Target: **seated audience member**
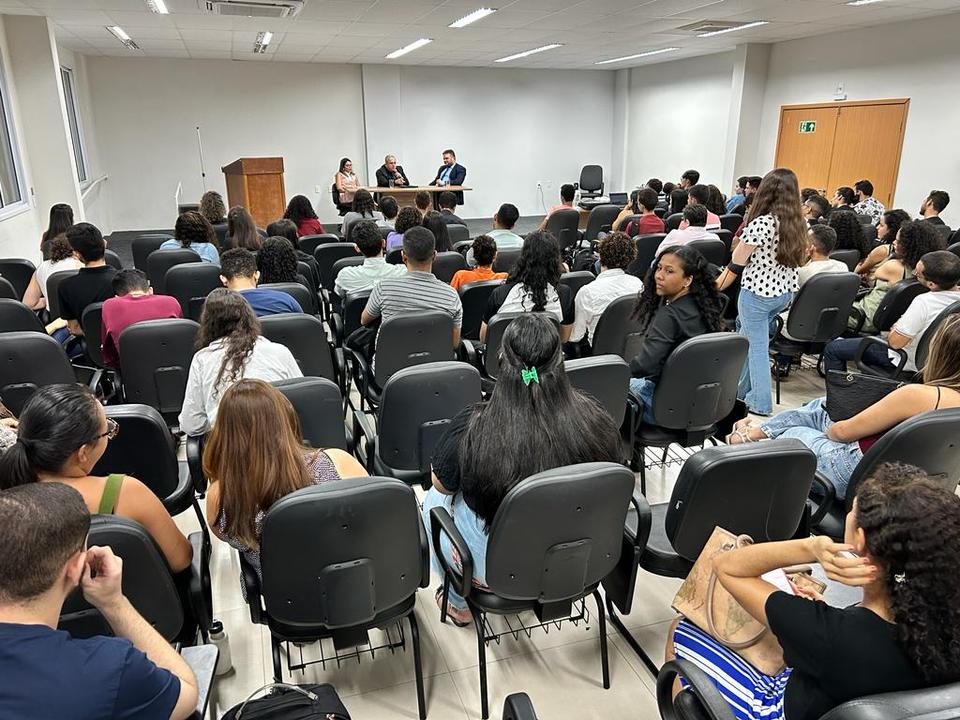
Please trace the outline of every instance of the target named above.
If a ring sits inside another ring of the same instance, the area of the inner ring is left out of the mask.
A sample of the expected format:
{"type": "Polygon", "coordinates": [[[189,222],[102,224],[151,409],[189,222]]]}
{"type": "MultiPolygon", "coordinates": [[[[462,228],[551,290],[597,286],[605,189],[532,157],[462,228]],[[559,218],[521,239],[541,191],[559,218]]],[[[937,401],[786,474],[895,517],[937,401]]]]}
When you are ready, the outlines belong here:
{"type": "Polygon", "coordinates": [[[241,248],[253,252],[258,251],[262,244],[262,237],[259,233],[253,220],[246,208],[239,206],[234,206],[229,212],[227,217],[228,227],[228,248],[241,248]]]}
{"type": "Polygon", "coordinates": [[[851,511],[847,514],[843,544],[823,536],[753,545],[716,555],[712,565],[718,581],[738,604],[773,633],[789,667],[773,678],[749,666],[741,657],[687,620],[678,620],[669,636],[667,659],[678,657],[697,666],[714,684],[736,718],[743,720],[773,719],[810,720],[826,716],[841,703],[876,694],[917,689],[956,681],[960,675],[960,614],[954,601],[960,589],[955,570],[960,546],[960,498],[931,481],[921,469],[900,463],[883,463],[857,488],[851,511]],[[861,603],[843,609],[826,604],[819,595],[808,591],[786,592],[768,580],[768,574],[788,565],[820,563],[831,580],[862,590],[861,603]]]}
{"type": "Polygon", "coordinates": [[[22,302],[31,309],[36,310],[44,309],[47,305],[46,298],[46,283],[50,276],[56,272],[79,269],[83,264],[74,256],[74,252],[65,234],[60,234],[47,242],[48,258],[42,261],[34,273],[23,296],[22,302]]]}
{"type": "Polygon", "coordinates": [[[633,314],[644,333],[644,341],[640,353],[630,361],[630,393],[642,404],[642,420],[648,423],[654,423],[652,403],[655,390],[664,366],[674,349],[688,339],[723,329],[721,313],[722,303],[707,261],[698,250],[683,246],[673,246],[661,251],[646,276],[633,314]]]}
{"type": "MultiPolygon", "coordinates": [[[[650,188],[641,188],[637,194],[637,209],[640,216],[636,221],[631,221],[624,231],[631,237],[638,235],[664,232],[665,228],[663,220],[656,215],[654,211],[657,205],[655,192],[650,188]]],[[[618,225],[611,226],[615,229],[618,225]]]]}
{"type": "Polygon", "coordinates": [[[287,206],[283,217],[294,222],[297,227],[298,236],[323,234],[324,230],[309,199],[303,195],[295,195],[290,200],[287,206]]]}
{"type": "Polygon", "coordinates": [[[841,209],[852,210],[856,200],[856,196],[852,188],[846,186],[842,186],[836,189],[832,204],[834,209],[841,209]]]}
{"type": "Polygon", "coordinates": [[[670,201],[673,191],[677,189],[676,185],[669,181],[662,184],[662,190],[657,194],[659,195],[658,202],[658,207],[663,208],[665,211],[670,205],[670,201]]]}
{"type": "MultiPolygon", "coordinates": [[[[521,248],[523,244],[523,237],[512,231],[520,217],[518,208],[510,203],[504,203],[499,208],[492,219],[493,229],[486,234],[496,241],[498,250],[521,248]]],[[[470,259],[468,255],[468,263],[470,259]]]]}
{"type": "Polygon", "coordinates": [[[837,238],[836,250],[856,250],[859,256],[859,260],[864,261],[871,249],[863,231],[863,227],[855,213],[840,209],[833,209],[827,219],[828,226],[835,230],[837,238]]]}
{"type": "MultiPolygon", "coordinates": [[[[564,371],[562,345],[554,324],[540,313],[526,313],[514,320],[504,332],[498,381],[489,401],[465,409],[455,416],[437,445],[433,458],[433,485],[423,501],[423,518],[429,527],[431,509],[442,506],[449,512],[473,556],[474,584],[484,585],[487,535],[501,502],[513,487],[540,471],[586,462],[620,462],[619,428],[597,402],[572,387],[564,371]]],[[[447,614],[460,626],[469,622],[471,614],[464,599],[450,589],[447,614]]],[[[445,536],[439,545],[448,562],[458,563],[445,536]]],[[[434,569],[441,575],[440,565],[434,556],[434,569]]],[[[440,604],[442,596],[438,591],[436,601],[440,604]]]]}
{"type": "Polygon", "coordinates": [[[733,213],[737,207],[741,205],[745,199],[746,195],[746,188],[748,180],[748,176],[742,176],[737,179],[733,194],[727,201],[725,208],[727,213],[733,213]]]}
{"type": "Polygon", "coordinates": [[[668,233],[658,246],[657,255],[666,247],[684,245],[697,240],[720,240],[716,234],[708,231],[705,227],[708,217],[708,211],[704,205],[697,203],[690,203],[682,210],[684,219],[679,228],[668,233]]]}
{"type": "Polygon", "coordinates": [[[116,272],[115,268],[106,264],[104,257],[106,244],[98,228],[86,222],[74,225],[67,231],[66,235],[75,255],[83,264],[76,275],[65,279],[59,284],[58,293],[61,320],[66,321],[70,335],[83,336],[81,322],[83,310],[90,304],[104,301],[114,295],[112,282],[116,272]]]}
{"type": "Polygon", "coordinates": [[[207,519],[213,533],[244,555],[260,576],[261,571],[259,543],[264,515],[276,501],[299,489],[343,478],[367,477],[367,472],[353,456],[339,449],[314,449],[305,445],[298,415],[287,398],[268,382],[256,379],[241,379],[226,390],[220,403],[217,419],[204,446],[203,461],[204,474],[210,481],[206,498],[207,519]],[[258,437],[258,443],[250,443],[250,437],[258,437]]]}
{"type": "Polygon", "coordinates": [[[433,207],[433,198],[430,192],[421,190],[416,193],[414,200],[416,208],[420,213],[422,219],[433,207]]]}
{"type": "MultiPolygon", "coordinates": [[[[584,339],[591,344],[598,321],[606,308],[615,300],[626,295],[636,295],[642,291],[643,285],[638,277],[626,274],[625,270],[636,257],[636,245],[630,235],[620,232],[613,232],[598,242],[600,273],[593,281],[583,286],[577,294],[575,300],[575,323],[569,339],[573,342],[578,342],[584,339]]],[[[645,188],[651,196],[655,193],[650,189],[645,188]]]]}
{"type": "Polygon", "coordinates": [[[373,197],[369,192],[361,188],[356,192],[353,203],[353,209],[344,216],[341,227],[341,232],[344,239],[349,241],[351,239],[350,235],[351,227],[356,221],[365,220],[383,221],[383,214],[377,210],[373,197]]]}
{"type": "MultiPolygon", "coordinates": [[[[353,228],[352,239],[364,257],[362,265],[342,268],[336,278],[334,291],[343,298],[350,293],[372,289],[375,284],[384,278],[397,277],[406,273],[406,268],[399,264],[387,264],[383,253],[385,241],[376,225],[372,221],[366,220],[357,223],[353,228]]],[[[418,218],[418,214],[414,208],[405,208],[418,218]]]]}
{"type": "Polygon", "coordinates": [[[192,556],[192,548],[156,495],[137,479],[126,475],[92,476],[91,472],[119,430],[118,422],[107,418],[101,405],[89,389],[79,384],[55,384],[41,387],[31,396],[19,417],[17,443],[0,457],[0,490],[33,483],[62,483],[79,492],[90,513],[121,516],[137,521],[152,536],[172,571],[176,573],[189,567],[192,556]]]}
{"type": "Polygon", "coordinates": [[[771,438],[783,437],[799,439],[816,454],[818,470],[834,484],[839,498],[844,498],[851,474],[867,450],[886,432],[904,420],[930,410],[960,406],[960,317],[953,315],[945,320],[932,339],[926,364],[921,373],[922,383],[904,384],[850,419],[837,422],[831,420],[825,410],[826,397],[816,398],[800,408],[783,411],[755,426],[748,418],[738,422],[727,443],[751,442],[771,438]]]}
{"type": "Polygon", "coordinates": [[[495,273],[492,267],[497,255],[497,243],[488,235],[480,235],[474,239],[470,250],[475,265],[474,269],[459,270],[455,273],[450,283],[454,290],[459,290],[468,283],[491,280],[498,280],[506,278],[508,274],[504,272],[495,273]]]}
{"type": "Polygon", "coordinates": [[[744,196],[741,202],[736,205],[729,212],[741,215],[744,219],[747,216],[752,199],[759,187],[762,180],[762,176],[748,176],[746,180],[746,184],[744,188],[744,196]]]}
{"type": "MultiPolygon", "coordinates": [[[[899,355],[893,350],[902,349],[908,356],[903,370],[910,372],[918,371],[915,360],[916,350],[922,335],[942,311],[954,303],[960,301],[960,258],[947,250],[937,250],[923,255],[916,265],[916,278],[930,290],[914,298],[906,311],[893,325],[886,340],[891,350],[887,350],[880,344],[869,344],[863,356],[864,363],[892,372],[900,360],[899,355]]],[[[824,371],[835,370],[845,370],[847,362],[855,358],[861,338],[839,338],[827,344],[823,354],[824,371]]]]}
{"type": "Polygon", "coordinates": [[[217,191],[209,190],[202,195],[198,210],[203,217],[212,225],[221,225],[227,223],[227,210],[222,196],[217,191]]]}
{"type": "Polygon", "coordinates": [[[669,211],[666,216],[682,213],[684,207],[686,207],[689,201],[688,192],[684,189],[679,189],[679,188],[672,191],[670,195],[670,200],[669,211]]]}
{"type": "Polygon", "coordinates": [[[342,158],[339,164],[339,169],[334,178],[334,183],[339,194],[339,201],[337,204],[338,209],[342,215],[349,211],[352,206],[353,199],[356,191],[360,188],[361,184],[358,177],[354,172],[352,162],[349,158],[342,158]]]}
{"type": "MultiPolygon", "coordinates": [[[[182,308],[175,298],[165,295],[154,295],[146,274],[139,269],[125,269],[118,272],[113,279],[113,288],[115,296],[104,301],[101,312],[102,316],[101,336],[103,361],[106,366],[120,370],[119,340],[121,333],[132,324],[142,321],[182,317],[182,308]]],[[[88,342],[94,341],[91,337],[88,342]]]]}
{"type": "MultiPolygon", "coordinates": [[[[642,211],[639,202],[640,189],[636,188],[630,192],[628,200],[618,214],[611,224],[611,232],[616,231],[624,221],[633,216],[640,215],[642,211]]],[[[622,230],[629,233],[629,225],[622,230]]]]}
{"type": "Polygon", "coordinates": [[[385,322],[404,314],[414,314],[426,311],[440,311],[449,314],[453,320],[452,347],[459,347],[462,318],[462,306],[458,292],[432,275],[432,266],[436,253],[434,235],[426,227],[415,227],[406,231],[403,236],[402,255],[407,272],[394,277],[384,278],[374,285],[369,299],[361,317],[361,325],[370,326],[379,319],[385,322]]]}
{"type": "Polygon", "coordinates": [[[698,171],[690,169],[684,172],[681,176],[679,183],[679,189],[687,190],[691,187],[699,183],[700,175],[698,171]]]}
{"type": "Polygon", "coordinates": [[[319,272],[315,257],[300,250],[299,243],[299,236],[296,225],[293,221],[286,219],[280,219],[268,224],[266,231],[268,237],[281,237],[286,239],[294,250],[298,261],[307,263],[310,267],[315,277],[319,279],[319,272]]]}
{"type": "Polygon", "coordinates": [[[86,546],[91,516],[77,490],[59,483],[34,483],[0,493],[0,541],[5,549],[0,562],[0,667],[5,685],[0,697],[0,716],[7,718],[155,718],[178,720],[195,717],[198,698],[197,678],[176,650],[145,620],[122,594],[122,564],[109,547],[86,546]],[[65,601],[77,588],[110,625],[115,636],[75,639],[56,627],[65,601]]]}
{"type": "Polygon", "coordinates": [[[939,216],[947,206],[950,200],[949,194],[945,191],[941,190],[931,190],[928,196],[921,205],[920,210],[921,217],[930,224],[943,226],[945,224],[939,216]]]}
{"type": "Polygon", "coordinates": [[[423,218],[422,225],[432,233],[435,239],[435,245],[436,253],[450,251],[452,247],[447,226],[440,212],[434,211],[430,211],[423,218]]]}
{"type": "Polygon", "coordinates": [[[440,216],[445,224],[454,224],[465,225],[464,221],[455,214],[457,203],[457,198],[454,192],[448,191],[444,191],[439,194],[438,201],[438,205],[440,209],[440,216]]]}
{"type": "Polygon", "coordinates": [[[182,249],[189,249],[196,253],[205,262],[219,265],[219,248],[213,226],[202,214],[196,211],[189,211],[179,215],[175,224],[175,238],[170,239],[161,244],[159,250],[182,249]]]}
{"type": "Polygon", "coordinates": [[[709,198],[707,203],[706,203],[708,211],[717,215],[718,217],[726,213],[725,198],[723,194],[717,186],[711,184],[707,186],[709,191],[709,198]]]}
{"type": "Polygon", "coordinates": [[[651,189],[656,193],[658,197],[658,201],[663,198],[663,193],[664,185],[662,181],[658,178],[651,178],[646,182],[644,186],[651,189]]]}
{"type": "Polygon", "coordinates": [[[820,223],[830,212],[831,208],[828,200],[819,194],[815,194],[810,196],[803,201],[803,214],[808,224],[812,226],[820,223]]]}
{"type": "Polygon", "coordinates": [[[883,204],[873,197],[874,189],[873,184],[867,179],[855,182],[854,189],[858,202],[855,204],[853,209],[855,213],[870,216],[874,226],[878,225],[886,209],[883,204]]]}
{"type": "Polygon", "coordinates": [[[410,183],[402,167],[397,164],[397,158],[393,155],[385,155],[384,164],[376,171],[377,187],[410,186],[410,183]]]}
{"type": "Polygon", "coordinates": [[[73,209],[70,205],[63,203],[58,203],[51,206],[49,214],[48,226],[41,236],[41,245],[42,258],[45,260],[49,258],[49,253],[48,246],[51,241],[58,236],[65,233],[74,223],[73,209]]]}
{"type": "Polygon", "coordinates": [[[480,340],[485,341],[488,324],[497,313],[545,312],[559,322],[562,342],[569,340],[575,317],[574,301],[569,286],[560,284],[562,268],[559,246],[555,237],[550,233],[538,231],[527,235],[519,259],[503,285],[495,289],[490,296],[480,329],[480,340]]]}
{"type": "Polygon", "coordinates": [[[182,409],[179,418],[180,430],[190,436],[204,435],[214,425],[220,400],[225,390],[241,378],[254,378],[270,381],[302,377],[302,373],[295,359],[287,347],[262,337],[260,323],[250,306],[239,294],[225,288],[217,288],[207,296],[201,316],[196,345],[198,349],[191,362],[182,409]]]}
{"type": "Polygon", "coordinates": [[[379,206],[384,218],[383,220],[376,222],[379,227],[394,229],[399,209],[396,199],[391,196],[385,196],[380,199],[379,206]]]}
{"type": "Polygon", "coordinates": [[[805,202],[809,198],[819,194],[819,191],[817,189],[810,187],[800,188],[800,194],[801,202],[805,202]]]}
{"type": "Polygon", "coordinates": [[[420,226],[423,221],[423,216],[417,208],[413,207],[404,207],[399,210],[395,224],[394,231],[388,234],[386,240],[386,248],[387,252],[403,246],[403,235],[412,227],[420,226]]]}
{"type": "MultiPolygon", "coordinates": [[[[874,283],[869,293],[854,303],[854,307],[863,312],[865,320],[861,330],[868,333],[877,333],[872,319],[890,286],[897,282],[913,277],[917,263],[926,253],[944,249],[946,244],[942,236],[932,227],[921,221],[907,221],[901,224],[893,243],[893,254],[879,265],[874,273],[874,283]]],[[[857,327],[857,317],[852,314],[847,326],[853,329],[857,327]]]]}
{"type": "Polygon", "coordinates": [[[848,267],[844,262],[830,258],[829,254],[835,249],[836,233],[832,228],[824,225],[815,225],[809,230],[810,242],[808,250],[809,256],[808,262],[798,269],[798,283],[801,287],[805,282],[815,275],[826,272],[848,272],[848,267]]]}
{"type": "Polygon", "coordinates": [[[880,244],[873,248],[866,259],[861,262],[856,269],[858,273],[865,276],[869,275],[876,266],[894,255],[894,242],[901,225],[910,220],[909,214],[902,209],[885,210],[877,227],[877,239],[880,244]]]}
{"type": "Polygon", "coordinates": [[[221,259],[221,281],[230,290],[238,292],[250,305],[258,317],[287,312],[301,313],[303,310],[297,301],[287,293],[274,289],[257,287],[260,277],[256,258],[253,253],[242,248],[235,248],[224,253],[221,259]]]}
{"type": "Polygon", "coordinates": [[[297,258],[296,253],[287,239],[279,236],[265,239],[261,248],[256,257],[256,261],[259,272],[258,284],[265,284],[299,282],[309,288],[310,284],[298,271],[297,258]]]}
{"type": "MultiPolygon", "coordinates": [[[[717,213],[711,211],[709,207],[710,199],[710,191],[708,186],[704,185],[694,185],[687,189],[689,205],[699,204],[705,208],[707,212],[705,227],[708,229],[718,229],[721,227],[719,217],[717,213]]],[[[682,229],[686,227],[688,223],[681,221],[680,228],[682,229]]]]}
{"type": "Polygon", "coordinates": [[[560,204],[551,207],[542,221],[539,227],[540,230],[544,230],[547,224],[549,217],[559,210],[578,210],[574,203],[576,190],[573,184],[566,183],[562,185],[560,189],[560,204]]]}

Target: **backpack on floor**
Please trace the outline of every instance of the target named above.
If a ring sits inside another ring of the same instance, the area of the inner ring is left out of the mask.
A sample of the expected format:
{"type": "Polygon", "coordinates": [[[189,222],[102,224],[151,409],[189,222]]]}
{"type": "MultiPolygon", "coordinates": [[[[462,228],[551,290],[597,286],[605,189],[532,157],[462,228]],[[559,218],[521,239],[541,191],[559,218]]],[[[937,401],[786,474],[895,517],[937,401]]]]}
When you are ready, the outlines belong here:
{"type": "Polygon", "coordinates": [[[293,685],[283,683],[267,684],[256,690],[244,701],[234,706],[223,715],[222,720],[350,720],[349,714],[332,685],[328,684],[315,684],[293,685]],[[251,698],[269,689],[271,694],[255,700],[251,698]]]}

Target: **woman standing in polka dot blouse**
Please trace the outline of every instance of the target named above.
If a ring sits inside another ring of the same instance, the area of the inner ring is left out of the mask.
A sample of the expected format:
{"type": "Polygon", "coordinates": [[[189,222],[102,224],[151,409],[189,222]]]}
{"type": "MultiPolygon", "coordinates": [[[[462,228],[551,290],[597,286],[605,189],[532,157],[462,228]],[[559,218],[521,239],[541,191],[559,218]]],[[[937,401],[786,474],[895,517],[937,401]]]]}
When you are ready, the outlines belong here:
{"type": "Polygon", "coordinates": [[[748,359],[740,378],[738,398],[744,401],[751,413],[766,416],[772,413],[769,340],[774,318],[788,306],[798,286],[798,267],[804,263],[807,244],[807,226],[802,215],[797,177],[790,169],[778,168],[765,175],[756,193],[739,243],[734,249],[731,262],[718,279],[718,288],[723,291],[741,275],[741,288],[738,300],[737,330],[749,340],[748,359]]]}

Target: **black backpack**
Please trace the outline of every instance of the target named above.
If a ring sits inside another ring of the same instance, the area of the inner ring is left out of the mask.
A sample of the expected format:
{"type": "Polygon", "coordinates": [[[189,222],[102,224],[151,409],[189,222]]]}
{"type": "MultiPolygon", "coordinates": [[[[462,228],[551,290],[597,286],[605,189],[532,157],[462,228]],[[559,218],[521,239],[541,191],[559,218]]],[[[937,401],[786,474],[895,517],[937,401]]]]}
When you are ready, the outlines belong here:
{"type": "Polygon", "coordinates": [[[349,714],[332,685],[322,684],[291,685],[279,683],[263,686],[250,695],[245,701],[234,706],[223,715],[222,720],[350,720],[349,714]],[[265,690],[270,690],[271,694],[255,700],[250,699],[265,690]]]}

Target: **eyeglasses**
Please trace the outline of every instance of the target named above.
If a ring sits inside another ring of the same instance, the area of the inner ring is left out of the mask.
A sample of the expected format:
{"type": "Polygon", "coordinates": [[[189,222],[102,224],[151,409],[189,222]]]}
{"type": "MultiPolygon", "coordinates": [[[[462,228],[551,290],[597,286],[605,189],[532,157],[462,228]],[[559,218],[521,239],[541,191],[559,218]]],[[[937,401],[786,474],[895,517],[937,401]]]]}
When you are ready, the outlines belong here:
{"type": "Polygon", "coordinates": [[[116,421],[110,418],[106,418],[107,428],[108,428],[106,432],[96,436],[96,440],[102,437],[106,437],[109,440],[114,439],[118,434],[120,427],[116,421]]]}

